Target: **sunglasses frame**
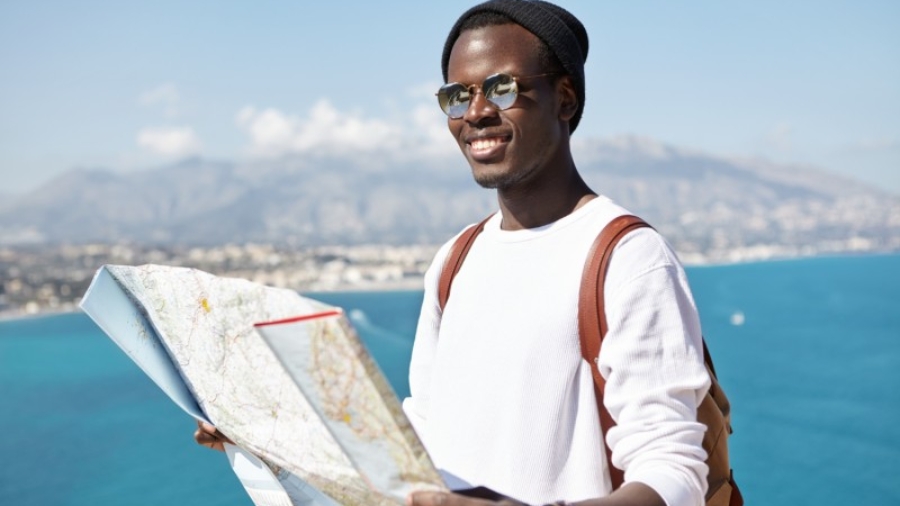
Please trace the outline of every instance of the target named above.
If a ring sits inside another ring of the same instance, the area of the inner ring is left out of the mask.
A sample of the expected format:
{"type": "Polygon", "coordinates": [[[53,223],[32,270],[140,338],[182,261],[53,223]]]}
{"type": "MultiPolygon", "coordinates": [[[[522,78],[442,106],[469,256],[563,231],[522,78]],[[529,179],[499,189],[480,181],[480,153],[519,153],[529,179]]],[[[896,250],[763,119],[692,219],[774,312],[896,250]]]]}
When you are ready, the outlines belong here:
{"type": "Polygon", "coordinates": [[[499,72],[490,75],[484,79],[481,85],[475,84],[466,85],[462,83],[456,82],[447,83],[440,87],[435,95],[438,99],[439,105],[442,111],[451,119],[459,119],[464,116],[471,104],[473,98],[480,92],[484,95],[486,100],[494,106],[497,110],[501,111],[511,108],[515,103],[518,96],[518,84],[519,80],[562,74],[562,72],[552,72],[523,76],[516,76],[503,72],[499,72]],[[503,95],[513,94],[512,101],[505,107],[497,103],[485,93],[485,83],[492,79],[501,77],[506,75],[510,80],[511,90],[503,95]],[[465,89],[469,93],[469,97],[461,114],[457,115],[450,114],[450,96],[445,92],[455,86],[459,86],[465,89]],[[473,87],[477,90],[473,92],[473,87]]]}

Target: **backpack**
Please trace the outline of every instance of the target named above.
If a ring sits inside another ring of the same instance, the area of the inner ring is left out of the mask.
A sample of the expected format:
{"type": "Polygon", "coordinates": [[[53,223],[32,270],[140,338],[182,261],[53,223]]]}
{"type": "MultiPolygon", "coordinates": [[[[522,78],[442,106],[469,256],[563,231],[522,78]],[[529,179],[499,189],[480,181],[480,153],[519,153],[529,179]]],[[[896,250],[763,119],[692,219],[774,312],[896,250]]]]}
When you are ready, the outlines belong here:
{"type": "MultiPolygon", "coordinates": [[[[651,226],[636,216],[624,215],[613,220],[600,233],[594,242],[587,257],[580,287],[578,317],[581,353],[585,361],[590,365],[594,382],[595,396],[603,437],[616,424],[603,403],[605,382],[599,371],[597,362],[603,338],[608,328],[604,310],[604,297],[603,288],[607,267],[615,246],[621,238],[634,229],[651,226]]],[[[718,381],[708,348],[703,340],[704,361],[712,383],[697,412],[698,420],[707,426],[702,445],[708,456],[706,462],[709,468],[707,493],[705,498],[707,506],[743,506],[743,499],[735,481],[729,463],[727,440],[732,431],[730,423],[730,404],[718,381]]],[[[442,268],[438,289],[439,305],[442,311],[448,301],[452,283],[474,241],[489,218],[466,229],[455,241],[442,268]]],[[[624,483],[624,472],[612,465],[612,451],[605,444],[607,460],[613,490],[617,489],[624,483]]]]}

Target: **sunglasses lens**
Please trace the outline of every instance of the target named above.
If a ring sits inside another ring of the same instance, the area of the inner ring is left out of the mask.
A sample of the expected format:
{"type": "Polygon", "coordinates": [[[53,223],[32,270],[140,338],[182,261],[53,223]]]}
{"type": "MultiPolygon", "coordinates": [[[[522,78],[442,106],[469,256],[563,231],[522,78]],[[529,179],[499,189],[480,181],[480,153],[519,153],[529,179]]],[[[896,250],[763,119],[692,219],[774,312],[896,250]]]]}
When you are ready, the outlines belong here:
{"type": "Polygon", "coordinates": [[[492,75],[485,79],[483,86],[483,91],[485,98],[495,105],[498,109],[503,110],[507,109],[513,105],[517,97],[517,84],[513,77],[507,74],[500,73],[492,75]]]}
{"type": "Polygon", "coordinates": [[[468,107],[470,99],[470,94],[468,89],[460,83],[448,83],[440,88],[437,95],[440,107],[450,117],[456,119],[462,117],[465,113],[468,107]]]}
{"type": "MultiPolygon", "coordinates": [[[[508,74],[498,73],[487,77],[482,84],[481,90],[487,100],[500,110],[505,110],[513,105],[517,97],[518,88],[515,79],[508,74]]],[[[437,94],[440,107],[450,118],[458,119],[465,115],[470,103],[471,97],[470,89],[459,83],[447,83],[440,88],[437,94]]]]}

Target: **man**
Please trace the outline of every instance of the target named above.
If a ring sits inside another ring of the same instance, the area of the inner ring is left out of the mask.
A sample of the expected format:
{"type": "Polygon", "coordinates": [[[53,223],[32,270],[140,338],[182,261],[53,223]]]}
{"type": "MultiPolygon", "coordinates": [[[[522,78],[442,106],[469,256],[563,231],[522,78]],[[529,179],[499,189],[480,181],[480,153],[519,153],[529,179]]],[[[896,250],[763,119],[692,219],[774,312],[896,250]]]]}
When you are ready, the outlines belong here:
{"type": "MultiPolygon", "coordinates": [[[[453,240],[441,248],[425,278],[425,295],[410,367],[411,396],[403,405],[437,466],[471,484],[485,487],[530,505],[561,500],[596,505],[698,505],[704,502],[707,468],[701,442],[706,427],[696,421],[696,410],[708,387],[697,313],[682,269],[671,248],[652,228],[632,232],[618,245],[611,260],[605,287],[608,329],[598,367],[607,381],[604,402],[617,424],[602,441],[590,370],[580,354],[577,320],[578,295],[583,265],[594,238],[611,219],[628,212],[593,192],[580,177],[570,150],[570,137],[584,110],[584,63],[589,43],[582,24],[566,10],[542,1],[492,0],[466,11],[452,29],[443,50],[442,69],[447,83],[438,94],[450,131],[470,165],[476,182],[497,191],[499,212],[485,224],[453,282],[451,296],[442,312],[437,301],[438,279],[453,240]],[[625,485],[611,494],[604,445],[611,445],[614,465],[625,470],[625,485]]],[[[489,504],[485,501],[451,494],[413,493],[408,503],[415,506],[489,504]]]]}
{"type": "MultiPolygon", "coordinates": [[[[703,505],[707,470],[701,442],[706,427],[696,421],[696,410],[710,383],[704,367],[699,321],[684,273],[672,250],[654,230],[645,228],[629,233],[616,247],[605,282],[606,314],[609,326],[598,365],[606,380],[604,403],[617,424],[602,440],[590,369],[580,355],[577,312],[580,278],[589,247],[605,224],[628,211],[592,191],[579,175],[570,150],[570,136],[577,126],[585,106],[584,64],[588,48],[587,31],[571,13],[544,1],[492,0],[466,11],[453,27],[445,44],[442,65],[445,83],[437,97],[448,118],[448,126],[480,185],[497,190],[499,210],[486,224],[454,280],[451,297],[442,311],[437,300],[438,279],[453,240],[440,249],[425,278],[425,295],[410,366],[411,395],[403,407],[438,467],[474,486],[483,486],[507,497],[500,504],[543,504],[559,501],[588,505],[703,505]],[[625,485],[612,493],[605,451],[611,446],[614,464],[625,471],[625,485]]],[[[418,492],[407,498],[411,506],[485,505],[493,502],[450,493],[418,492]]],[[[212,427],[200,427],[195,439],[211,447],[219,443],[212,427]]]]}

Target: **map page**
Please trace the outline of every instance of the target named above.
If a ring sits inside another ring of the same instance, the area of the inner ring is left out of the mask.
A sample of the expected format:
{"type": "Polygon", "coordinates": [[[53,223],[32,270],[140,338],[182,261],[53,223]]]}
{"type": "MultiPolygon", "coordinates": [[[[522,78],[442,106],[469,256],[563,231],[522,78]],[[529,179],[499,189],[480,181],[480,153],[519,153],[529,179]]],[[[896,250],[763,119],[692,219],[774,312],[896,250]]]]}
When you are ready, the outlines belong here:
{"type": "Polygon", "coordinates": [[[412,485],[439,482],[427,453],[413,430],[389,384],[341,310],[330,309],[318,313],[272,322],[258,324],[256,327],[335,439],[363,477],[374,489],[386,491],[393,497],[404,497],[413,490],[412,485]]]}
{"type": "MultiPolygon", "coordinates": [[[[251,470],[257,457],[266,466],[255,474],[260,477],[274,476],[292,504],[390,505],[403,504],[407,490],[446,488],[398,406],[398,401],[382,378],[383,388],[353,388],[343,396],[355,406],[387,406],[392,422],[376,416],[360,416],[351,420],[360,425],[356,430],[377,436],[363,441],[358,437],[338,440],[346,435],[320,415],[334,409],[332,399],[343,378],[331,378],[331,396],[308,395],[283,365],[291,361],[279,358],[253,325],[257,323],[285,320],[335,309],[291,291],[263,286],[244,280],[219,277],[193,269],[151,265],[134,267],[109,265],[102,268],[94,282],[108,274],[132,302],[136,312],[117,312],[122,309],[110,305],[109,310],[133,319],[133,328],[145,329],[132,335],[152,341],[167,353],[174,367],[202,414],[240,448],[228,450],[231,463],[251,470]],[[381,441],[402,441],[410,455],[400,458],[394,444],[381,441]],[[390,470],[386,476],[368,470],[379,467],[390,470]]],[[[295,340],[312,339],[326,350],[315,354],[324,375],[348,372],[346,361],[364,362],[360,367],[369,372],[375,363],[361,345],[351,355],[341,342],[315,338],[315,332],[298,333],[295,340]]],[[[257,504],[281,504],[270,492],[255,493],[242,481],[257,504]]],[[[103,304],[92,303],[94,284],[84,298],[93,315],[103,313],[103,304]]],[[[305,368],[302,364],[289,366],[295,371],[305,368]]],[[[341,325],[350,330],[345,319],[341,325]]],[[[256,488],[265,491],[268,484],[256,488]]]]}

